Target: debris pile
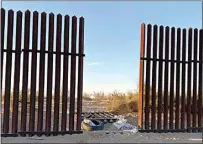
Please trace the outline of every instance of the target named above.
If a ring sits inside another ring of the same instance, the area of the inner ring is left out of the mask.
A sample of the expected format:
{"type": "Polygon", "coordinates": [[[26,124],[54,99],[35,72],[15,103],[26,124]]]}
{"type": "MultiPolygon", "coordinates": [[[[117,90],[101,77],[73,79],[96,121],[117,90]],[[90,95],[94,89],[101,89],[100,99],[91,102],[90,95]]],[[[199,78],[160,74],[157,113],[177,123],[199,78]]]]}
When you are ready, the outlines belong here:
{"type": "MultiPolygon", "coordinates": [[[[105,122],[100,119],[104,119],[105,118],[101,118],[101,117],[97,119],[98,118],[91,119],[86,117],[82,122],[82,129],[87,131],[91,131],[102,130],[104,129],[104,123],[107,123],[105,122]]],[[[123,118],[125,117],[121,115],[119,116],[114,116],[114,118],[112,116],[111,119],[117,119],[116,120],[113,124],[117,129],[122,131],[127,132],[137,133],[138,131],[137,127],[128,123],[127,124],[127,119],[123,118]]]]}
{"type": "Polygon", "coordinates": [[[137,133],[138,131],[137,127],[132,125],[128,123],[127,124],[127,119],[124,118],[124,116],[118,116],[117,119],[118,117],[118,121],[112,124],[115,126],[120,130],[122,130],[128,132],[137,133]]]}

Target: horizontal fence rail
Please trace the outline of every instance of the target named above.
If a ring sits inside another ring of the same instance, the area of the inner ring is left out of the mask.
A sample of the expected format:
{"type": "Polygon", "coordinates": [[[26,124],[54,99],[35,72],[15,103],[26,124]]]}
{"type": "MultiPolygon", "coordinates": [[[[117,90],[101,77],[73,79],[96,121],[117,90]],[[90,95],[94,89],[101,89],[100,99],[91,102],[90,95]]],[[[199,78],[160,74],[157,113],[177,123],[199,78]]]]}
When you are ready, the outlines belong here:
{"type": "Polygon", "coordinates": [[[28,10],[24,12],[19,11],[15,13],[12,9],[7,11],[2,8],[1,11],[1,78],[2,100],[2,123],[1,136],[16,136],[20,135],[24,136],[27,134],[31,136],[35,135],[49,135],[81,133],[82,107],[83,79],[83,59],[85,55],[84,52],[84,17],[77,18],[76,16],[71,17],[68,15],[62,16],[61,14],[55,15],[52,13],[48,14],[44,12],[40,13],[36,11],[32,12],[28,10]]]}
{"type": "Polygon", "coordinates": [[[203,131],[203,59],[203,29],[191,29],[171,28],[167,27],[148,24],[149,25],[141,24],[140,65],[139,99],[138,125],[141,132],[198,132],[203,131]]]}

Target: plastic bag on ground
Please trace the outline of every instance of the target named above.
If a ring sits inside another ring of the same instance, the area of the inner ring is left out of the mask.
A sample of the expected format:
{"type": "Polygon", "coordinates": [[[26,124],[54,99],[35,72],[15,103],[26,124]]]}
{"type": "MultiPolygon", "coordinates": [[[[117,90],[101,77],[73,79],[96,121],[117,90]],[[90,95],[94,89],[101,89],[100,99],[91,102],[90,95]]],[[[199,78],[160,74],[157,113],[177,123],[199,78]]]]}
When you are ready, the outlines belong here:
{"type": "Polygon", "coordinates": [[[117,127],[119,129],[120,129],[124,126],[127,121],[126,118],[125,120],[123,116],[119,116],[116,118],[120,119],[116,122],[112,124],[117,127]]]}
{"type": "Polygon", "coordinates": [[[116,118],[120,119],[116,122],[112,124],[117,127],[117,128],[127,132],[137,133],[138,131],[137,127],[132,125],[128,123],[127,122],[127,118],[126,120],[123,116],[119,116],[116,118]]]}
{"type": "Polygon", "coordinates": [[[138,131],[137,127],[132,125],[128,123],[125,123],[125,124],[121,129],[124,131],[128,132],[137,133],[138,131]]]}

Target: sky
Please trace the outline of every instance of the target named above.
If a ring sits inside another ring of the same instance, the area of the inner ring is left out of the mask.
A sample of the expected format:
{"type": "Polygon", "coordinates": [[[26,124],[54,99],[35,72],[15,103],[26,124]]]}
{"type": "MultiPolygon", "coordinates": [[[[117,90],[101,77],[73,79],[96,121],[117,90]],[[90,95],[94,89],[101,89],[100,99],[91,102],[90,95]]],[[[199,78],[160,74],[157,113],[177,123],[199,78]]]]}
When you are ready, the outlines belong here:
{"type": "Polygon", "coordinates": [[[84,61],[84,85],[83,92],[97,92],[101,91],[106,92],[112,92],[115,90],[122,92],[124,92],[138,89],[139,75],[139,67],[140,31],[141,23],[163,25],[172,27],[172,26],[184,28],[192,27],[195,28],[202,28],[202,6],[201,2],[193,1],[186,1],[182,2],[168,1],[164,2],[158,1],[154,2],[144,1],[143,2],[139,1],[97,1],[75,2],[71,1],[63,2],[17,2],[11,1],[13,2],[2,2],[2,6],[7,10],[12,9],[16,11],[20,10],[24,11],[28,9],[32,12],[36,10],[40,13],[44,11],[48,13],[52,12],[55,14],[69,15],[70,16],[76,15],[78,17],[83,16],[85,19],[85,53],[86,55],[84,61]]]}

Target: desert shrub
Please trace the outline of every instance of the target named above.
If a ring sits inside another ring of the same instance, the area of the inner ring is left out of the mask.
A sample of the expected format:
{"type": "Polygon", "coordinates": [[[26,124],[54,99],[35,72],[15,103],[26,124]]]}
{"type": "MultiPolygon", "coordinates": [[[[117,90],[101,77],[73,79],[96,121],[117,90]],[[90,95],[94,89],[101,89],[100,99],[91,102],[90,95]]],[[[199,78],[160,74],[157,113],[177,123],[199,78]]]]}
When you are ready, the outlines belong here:
{"type": "Polygon", "coordinates": [[[92,98],[86,93],[84,93],[83,96],[83,100],[90,101],[92,101],[92,98]]]}
{"type": "Polygon", "coordinates": [[[100,103],[102,101],[108,100],[107,99],[106,95],[102,92],[93,92],[93,94],[92,94],[94,98],[93,99],[96,103],[100,103]]]}
{"type": "Polygon", "coordinates": [[[107,111],[117,114],[123,114],[137,112],[138,110],[138,94],[137,92],[133,92],[123,93],[113,92],[115,93],[110,94],[108,97],[109,102],[107,103],[106,108],[107,111]]]}

